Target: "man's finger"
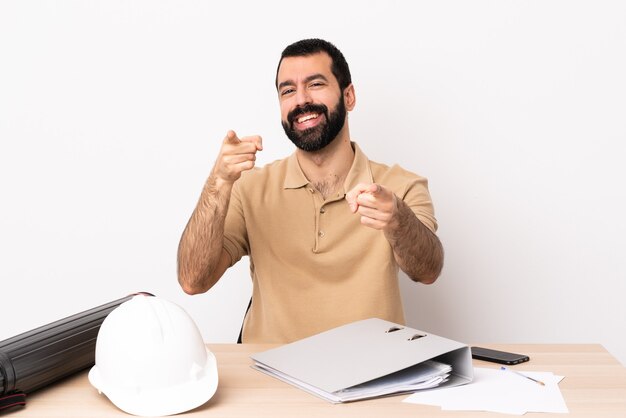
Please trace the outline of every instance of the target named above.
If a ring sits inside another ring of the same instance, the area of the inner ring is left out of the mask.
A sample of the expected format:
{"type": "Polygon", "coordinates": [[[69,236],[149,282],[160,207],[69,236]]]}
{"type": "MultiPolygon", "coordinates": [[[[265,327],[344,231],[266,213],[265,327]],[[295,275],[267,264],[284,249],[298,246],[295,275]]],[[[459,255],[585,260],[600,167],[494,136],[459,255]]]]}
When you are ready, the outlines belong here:
{"type": "Polygon", "coordinates": [[[233,145],[239,144],[241,142],[239,138],[238,138],[236,134],[233,130],[229,130],[225,138],[225,143],[229,143],[233,145]]]}
{"type": "Polygon", "coordinates": [[[255,144],[257,150],[260,151],[263,149],[262,142],[262,137],[258,135],[253,135],[255,136],[249,136],[241,138],[242,143],[243,142],[250,142],[255,144]]]}
{"type": "Polygon", "coordinates": [[[352,189],[347,193],[346,194],[346,200],[351,201],[355,201],[358,195],[366,191],[368,191],[370,185],[365,184],[363,183],[359,183],[352,189]]]}
{"type": "Polygon", "coordinates": [[[360,183],[351,190],[346,194],[345,198],[348,203],[350,208],[353,213],[357,211],[358,207],[357,198],[360,194],[369,190],[370,185],[364,184],[365,183],[360,183]]]}
{"type": "Polygon", "coordinates": [[[367,191],[375,195],[381,192],[382,188],[379,184],[373,183],[369,185],[369,189],[367,191]]]}

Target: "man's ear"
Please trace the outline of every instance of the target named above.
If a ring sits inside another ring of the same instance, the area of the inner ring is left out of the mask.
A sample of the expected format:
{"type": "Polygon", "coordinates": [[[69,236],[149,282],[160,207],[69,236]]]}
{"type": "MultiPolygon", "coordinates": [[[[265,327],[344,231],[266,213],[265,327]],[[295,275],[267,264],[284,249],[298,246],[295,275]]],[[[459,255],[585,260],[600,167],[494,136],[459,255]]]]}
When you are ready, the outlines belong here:
{"type": "Polygon", "coordinates": [[[354,109],[356,102],[355,90],[353,84],[351,84],[345,88],[343,92],[345,105],[347,111],[351,111],[354,109]]]}

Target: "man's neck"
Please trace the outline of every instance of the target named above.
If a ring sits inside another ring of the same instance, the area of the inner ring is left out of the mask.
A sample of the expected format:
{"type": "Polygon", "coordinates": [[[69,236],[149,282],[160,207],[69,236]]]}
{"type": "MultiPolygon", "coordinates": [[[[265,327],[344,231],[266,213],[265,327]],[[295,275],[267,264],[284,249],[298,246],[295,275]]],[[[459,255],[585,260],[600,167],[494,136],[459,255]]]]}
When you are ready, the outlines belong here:
{"type": "Polygon", "coordinates": [[[306,177],[322,195],[325,199],[336,192],[346,177],[352,165],[354,158],[354,151],[346,128],[331,143],[321,150],[314,152],[308,152],[298,149],[296,154],[301,168],[306,177]]]}

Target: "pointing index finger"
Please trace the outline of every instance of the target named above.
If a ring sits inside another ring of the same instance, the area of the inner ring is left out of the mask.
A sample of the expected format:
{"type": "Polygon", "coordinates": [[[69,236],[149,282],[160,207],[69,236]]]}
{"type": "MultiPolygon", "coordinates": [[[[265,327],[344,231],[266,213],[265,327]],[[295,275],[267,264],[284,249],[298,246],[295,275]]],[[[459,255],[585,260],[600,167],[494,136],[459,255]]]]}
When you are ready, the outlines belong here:
{"type": "Polygon", "coordinates": [[[349,205],[350,209],[355,213],[358,209],[358,204],[356,200],[359,194],[369,191],[371,185],[360,183],[347,193],[346,194],[345,198],[349,205]]]}
{"type": "Polygon", "coordinates": [[[236,134],[233,130],[229,130],[225,138],[225,142],[235,145],[240,143],[240,139],[238,138],[236,134]]]}
{"type": "Polygon", "coordinates": [[[254,144],[259,152],[263,149],[262,142],[262,137],[258,135],[254,135],[256,136],[250,136],[241,138],[241,141],[249,142],[254,143],[254,144]]]}

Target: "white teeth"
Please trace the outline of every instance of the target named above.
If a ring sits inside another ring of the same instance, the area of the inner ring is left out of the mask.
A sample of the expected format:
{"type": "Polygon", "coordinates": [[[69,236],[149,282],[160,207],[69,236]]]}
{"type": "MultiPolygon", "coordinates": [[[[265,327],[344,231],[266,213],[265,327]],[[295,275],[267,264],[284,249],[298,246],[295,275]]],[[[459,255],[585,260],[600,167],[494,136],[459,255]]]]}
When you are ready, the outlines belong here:
{"type": "Polygon", "coordinates": [[[313,119],[318,117],[318,115],[316,114],[309,114],[309,115],[301,117],[297,119],[298,123],[302,123],[308,120],[313,119]]]}

